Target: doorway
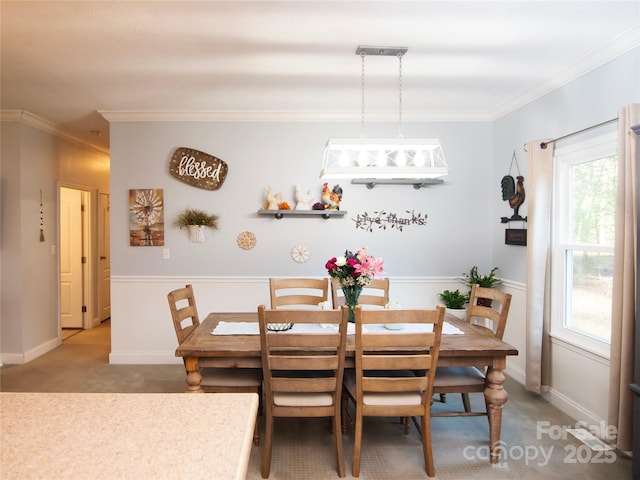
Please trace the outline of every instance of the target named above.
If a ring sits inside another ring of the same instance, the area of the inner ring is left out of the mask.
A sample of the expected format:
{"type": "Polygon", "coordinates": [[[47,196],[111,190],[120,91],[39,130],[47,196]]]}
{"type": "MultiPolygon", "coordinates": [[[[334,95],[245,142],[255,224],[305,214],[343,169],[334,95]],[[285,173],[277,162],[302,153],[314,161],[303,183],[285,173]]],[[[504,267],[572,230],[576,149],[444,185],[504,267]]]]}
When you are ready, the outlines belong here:
{"type": "MultiPolygon", "coordinates": [[[[111,315],[110,294],[110,195],[94,189],[73,185],[59,185],[59,313],[59,325],[61,329],[90,329],[109,319],[111,315]]],[[[71,332],[61,332],[62,337],[71,332]]]]}
{"type": "Polygon", "coordinates": [[[99,225],[98,230],[99,272],[98,301],[99,321],[102,322],[110,318],[110,194],[99,193],[99,198],[98,213],[99,225]]]}
{"type": "Polygon", "coordinates": [[[59,230],[60,234],[59,247],[60,290],[60,328],[65,329],[80,329],[89,328],[87,316],[89,297],[88,259],[90,212],[87,207],[90,203],[90,192],[74,188],[60,187],[59,192],[60,211],[59,220],[59,230]]]}

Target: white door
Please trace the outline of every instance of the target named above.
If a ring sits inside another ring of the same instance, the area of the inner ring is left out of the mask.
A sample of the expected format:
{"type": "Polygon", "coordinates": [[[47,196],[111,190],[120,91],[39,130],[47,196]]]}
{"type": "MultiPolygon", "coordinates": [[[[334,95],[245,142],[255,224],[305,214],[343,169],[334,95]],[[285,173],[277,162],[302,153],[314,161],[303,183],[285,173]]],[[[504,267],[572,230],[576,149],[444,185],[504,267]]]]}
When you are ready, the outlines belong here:
{"type": "Polygon", "coordinates": [[[60,188],[60,294],[61,328],[83,328],[83,254],[82,191],[66,188],[60,188]]]}
{"type": "Polygon", "coordinates": [[[110,202],[110,198],[108,194],[99,194],[99,201],[99,275],[99,317],[100,321],[110,318],[110,202]]]}

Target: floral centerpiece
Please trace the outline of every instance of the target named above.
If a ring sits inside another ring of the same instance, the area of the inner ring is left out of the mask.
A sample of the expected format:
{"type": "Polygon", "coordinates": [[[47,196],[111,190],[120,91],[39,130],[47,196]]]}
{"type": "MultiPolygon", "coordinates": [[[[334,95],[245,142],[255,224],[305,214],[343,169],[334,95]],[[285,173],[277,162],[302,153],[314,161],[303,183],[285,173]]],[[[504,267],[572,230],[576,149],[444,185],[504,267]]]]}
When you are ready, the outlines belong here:
{"type": "Polygon", "coordinates": [[[345,301],[350,310],[349,321],[354,322],[354,310],[361,292],[374,278],[381,277],[384,272],[383,267],[383,260],[369,255],[366,248],[361,248],[354,254],[352,251],[346,250],[343,256],[330,258],[325,265],[329,274],[335,282],[338,282],[342,289],[345,296],[345,301]]]}

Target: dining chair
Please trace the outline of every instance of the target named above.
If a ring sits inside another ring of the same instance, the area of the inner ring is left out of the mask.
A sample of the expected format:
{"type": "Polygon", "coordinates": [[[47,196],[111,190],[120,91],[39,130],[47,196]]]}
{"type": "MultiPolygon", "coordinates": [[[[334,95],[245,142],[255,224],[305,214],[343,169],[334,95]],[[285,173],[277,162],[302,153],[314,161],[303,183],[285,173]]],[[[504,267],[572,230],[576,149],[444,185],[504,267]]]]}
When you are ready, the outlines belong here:
{"type": "MultiPolygon", "coordinates": [[[[388,277],[380,279],[373,279],[367,286],[363,288],[358,300],[358,305],[364,305],[385,308],[389,303],[389,286],[390,282],[388,277]]],[[[339,282],[336,278],[331,280],[332,306],[335,310],[346,304],[345,297],[339,282]]],[[[343,434],[347,432],[347,424],[351,422],[347,412],[343,412],[342,427],[343,434]]],[[[352,369],[348,368],[347,371],[352,369]]]]}
{"type": "MultiPolygon", "coordinates": [[[[389,302],[389,278],[376,279],[373,279],[363,290],[358,299],[358,304],[363,305],[370,305],[382,307],[384,308],[389,302]]],[[[331,280],[332,304],[334,309],[340,308],[341,306],[345,304],[345,299],[339,282],[331,280]]]]}
{"type": "MultiPolygon", "coordinates": [[[[471,366],[463,367],[439,367],[436,372],[434,388],[434,394],[439,394],[439,401],[446,404],[446,393],[461,393],[464,412],[434,412],[431,416],[476,416],[487,415],[487,410],[485,405],[485,411],[472,411],[470,402],[469,393],[477,392],[481,393],[485,391],[487,367],[478,368],[471,366]]],[[[493,288],[481,287],[477,284],[473,284],[471,292],[466,317],[467,322],[474,325],[501,340],[504,333],[509,312],[512,295],[493,288]]]]}
{"type": "Polygon", "coordinates": [[[435,475],[431,438],[430,413],[433,384],[439,353],[445,308],[441,306],[431,309],[400,309],[366,310],[358,305],[355,310],[355,371],[345,373],[343,404],[341,408],[346,409],[349,398],[355,405],[355,434],[353,468],[352,475],[357,478],[360,474],[363,422],[364,416],[421,417],[421,422],[415,424],[421,436],[426,473],[430,478],[435,475]]]}
{"type": "MultiPolygon", "coordinates": [[[[233,392],[248,393],[256,393],[262,405],[262,371],[258,368],[253,369],[245,368],[220,368],[207,367],[199,369],[202,377],[200,385],[205,392],[214,393],[229,393],[233,392]]],[[[184,288],[180,288],[169,292],[167,296],[176,335],[179,344],[183,342],[200,324],[193,288],[191,284],[187,284],[184,288]]],[[[257,418],[254,433],[254,445],[259,445],[259,427],[257,418]]]]}
{"type": "Polygon", "coordinates": [[[345,477],[344,458],[341,429],[341,397],[345,357],[348,316],[348,308],[344,307],[340,310],[310,310],[302,316],[296,310],[268,309],[263,305],[258,307],[265,400],[265,430],[262,457],[262,478],[268,478],[270,473],[274,417],[331,417],[333,421],[331,430],[334,437],[338,476],[345,477]],[[303,331],[297,334],[295,329],[284,332],[270,330],[270,325],[279,325],[293,323],[303,331]]]}
{"type": "Polygon", "coordinates": [[[314,279],[316,278],[269,278],[271,309],[286,308],[309,308],[309,306],[317,307],[319,304],[328,300],[328,296],[329,282],[328,278],[314,279]]]}

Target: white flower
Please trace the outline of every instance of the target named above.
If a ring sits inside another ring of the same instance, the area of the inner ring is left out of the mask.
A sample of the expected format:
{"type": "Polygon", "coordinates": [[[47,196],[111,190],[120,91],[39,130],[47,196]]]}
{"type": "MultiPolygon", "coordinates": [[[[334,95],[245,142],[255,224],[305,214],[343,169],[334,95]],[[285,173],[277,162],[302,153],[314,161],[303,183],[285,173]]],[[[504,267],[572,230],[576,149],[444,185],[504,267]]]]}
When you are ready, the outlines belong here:
{"type": "Polygon", "coordinates": [[[354,277],[347,277],[341,280],[341,284],[344,288],[345,287],[355,286],[355,280],[352,278],[354,277]]]}
{"type": "Polygon", "coordinates": [[[356,285],[359,287],[363,288],[370,284],[372,280],[372,277],[367,275],[360,275],[356,280],[356,285]]]}
{"type": "Polygon", "coordinates": [[[299,263],[303,263],[307,261],[309,257],[309,251],[306,246],[301,245],[297,245],[292,248],[291,252],[291,256],[294,261],[299,263]]]}
{"type": "Polygon", "coordinates": [[[336,263],[335,261],[336,266],[341,267],[345,265],[346,265],[347,261],[346,257],[344,255],[336,258],[336,263]]]}

